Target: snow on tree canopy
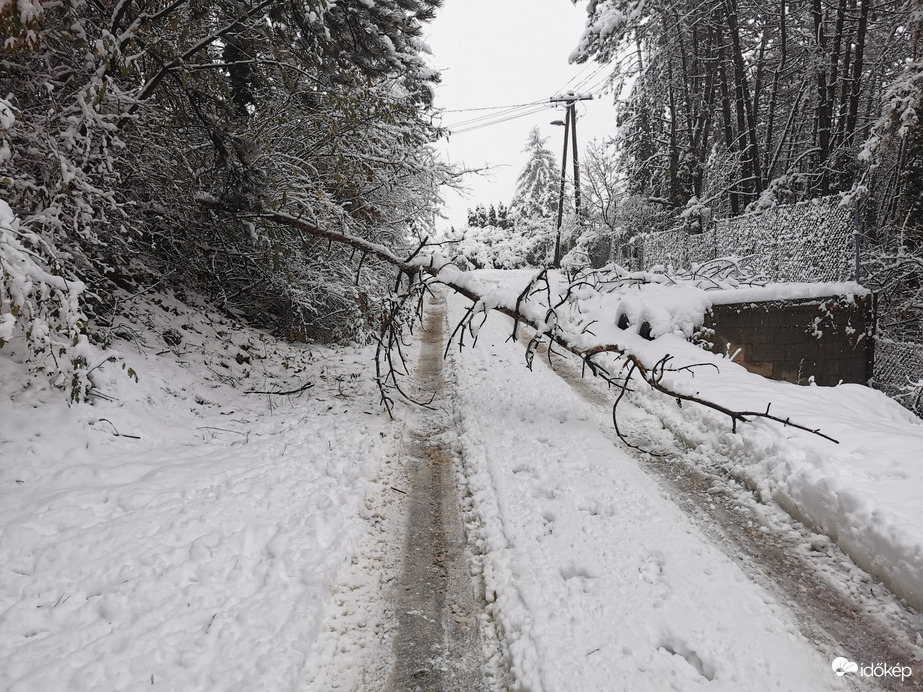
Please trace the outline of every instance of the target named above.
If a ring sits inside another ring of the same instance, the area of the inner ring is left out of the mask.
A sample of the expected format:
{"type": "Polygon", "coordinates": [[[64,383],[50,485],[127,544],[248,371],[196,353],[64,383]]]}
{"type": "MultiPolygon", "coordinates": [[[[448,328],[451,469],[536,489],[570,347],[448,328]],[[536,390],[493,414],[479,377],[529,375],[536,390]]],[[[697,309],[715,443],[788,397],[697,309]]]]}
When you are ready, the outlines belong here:
{"type": "Polygon", "coordinates": [[[554,155],[546,146],[547,138],[542,138],[536,126],[530,131],[528,143],[523,151],[529,154],[528,161],[518,177],[516,190],[511,207],[516,216],[527,218],[553,218],[557,210],[557,185],[559,181],[554,155]]]}

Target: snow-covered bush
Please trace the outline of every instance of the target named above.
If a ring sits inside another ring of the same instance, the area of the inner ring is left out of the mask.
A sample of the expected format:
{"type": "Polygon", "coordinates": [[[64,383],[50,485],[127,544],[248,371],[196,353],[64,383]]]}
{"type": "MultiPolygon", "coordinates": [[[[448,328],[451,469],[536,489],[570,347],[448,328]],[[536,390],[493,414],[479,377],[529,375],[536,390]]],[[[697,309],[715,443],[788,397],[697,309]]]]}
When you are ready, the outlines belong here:
{"type": "Polygon", "coordinates": [[[547,266],[551,261],[554,250],[554,231],[547,219],[518,218],[513,228],[503,228],[489,225],[483,226],[468,226],[462,233],[460,238],[451,239],[454,254],[463,258],[467,264],[475,268],[518,269],[518,268],[547,266]]]}
{"type": "Polygon", "coordinates": [[[87,377],[88,359],[92,349],[82,331],[86,319],[80,307],[80,295],[84,288],[83,284],[51,273],[43,267],[39,256],[26,245],[39,241],[35,236],[21,233],[19,222],[5,201],[0,200],[0,349],[15,349],[21,342],[25,347],[24,358],[33,372],[44,374],[53,385],[66,391],[72,401],[81,401],[90,385],[87,377]]]}
{"type": "Polygon", "coordinates": [[[680,213],[679,218],[682,222],[684,227],[688,232],[697,234],[705,231],[709,224],[712,216],[712,208],[699,200],[696,196],[692,196],[687,202],[684,210],[680,213]]]}
{"type": "Polygon", "coordinates": [[[587,268],[601,268],[611,262],[613,245],[623,240],[623,232],[619,229],[614,230],[600,224],[586,221],[579,225],[572,222],[562,229],[562,252],[565,253],[561,260],[561,267],[570,271],[576,271],[587,268]]]}
{"type": "Polygon", "coordinates": [[[288,335],[307,338],[361,339],[375,323],[375,304],[392,284],[391,272],[349,251],[306,240],[297,232],[266,218],[280,212],[320,227],[341,230],[403,252],[427,235],[435,217],[444,170],[429,147],[439,134],[428,111],[437,75],[429,65],[421,32],[439,4],[436,0],[383,0],[373,3],[248,3],[237,0],[166,3],[103,3],[0,0],[0,49],[4,57],[0,95],[0,194],[20,218],[21,233],[39,237],[58,275],[80,277],[88,287],[82,307],[96,325],[111,322],[117,291],[152,287],[203,294],[230,314],[288,335]]]}

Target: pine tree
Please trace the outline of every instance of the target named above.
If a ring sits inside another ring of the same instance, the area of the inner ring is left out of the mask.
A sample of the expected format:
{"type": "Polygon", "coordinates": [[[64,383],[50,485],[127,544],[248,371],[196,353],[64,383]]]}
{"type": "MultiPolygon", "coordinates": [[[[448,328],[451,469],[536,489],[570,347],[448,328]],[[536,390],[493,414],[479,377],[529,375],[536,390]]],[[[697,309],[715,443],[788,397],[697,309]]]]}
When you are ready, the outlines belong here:
{"type": "Polygon", "coordinates": [[[522,150],[530,155],[518,178],[516,192],[510,209],[516,217],[533,219],[535,218],[548,219],[554,218],[557,214],[559,177],[554,156],[546,145],[548,138],[542,138],[537,126],[530,132],[527,146],[522,150]]]}
{"type": "Polygon", "coordinates": [[[509,208],[500,201],[497,208],[497,226],[503,229],[509,229],[513,227],[513,223],[509,216],[509,208]]]}

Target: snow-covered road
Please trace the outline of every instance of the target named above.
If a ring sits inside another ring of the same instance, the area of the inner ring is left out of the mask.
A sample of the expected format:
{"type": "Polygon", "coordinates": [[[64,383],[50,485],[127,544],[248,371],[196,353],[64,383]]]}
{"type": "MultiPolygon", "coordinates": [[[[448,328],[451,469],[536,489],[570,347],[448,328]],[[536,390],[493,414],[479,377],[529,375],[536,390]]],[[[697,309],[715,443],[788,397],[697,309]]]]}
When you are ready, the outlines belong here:
{"type": "MultiPolygon", "coordinates": [[[[686,690],[693,689],[760,690],[833,690],[868,684],[858,677],[838,678],[830,663],[839,655],[860,659],[868,652],[836,650],[806,639],[790,607],[752,579],[737,560],[725,553],[675,505],[664,489],[640,468],[637,459],[614,441],[610,422],[537,358],[531,374],[522,367],[522,346],[509,342],[510,322],[493,314],[479,332],[477,347],[451,357],[452,396],[463,453],[466,486],[480,521],[469,528],[486,557],[485,578],[492,614],[501,623],[512,657],[514,677],[524,690],[686,690]]],[[[450,299],[449,322],[460,320],[465,306],[462,300],[450,299]]],[[[742,515],[741,532],[755,523],[742,515]]]]}

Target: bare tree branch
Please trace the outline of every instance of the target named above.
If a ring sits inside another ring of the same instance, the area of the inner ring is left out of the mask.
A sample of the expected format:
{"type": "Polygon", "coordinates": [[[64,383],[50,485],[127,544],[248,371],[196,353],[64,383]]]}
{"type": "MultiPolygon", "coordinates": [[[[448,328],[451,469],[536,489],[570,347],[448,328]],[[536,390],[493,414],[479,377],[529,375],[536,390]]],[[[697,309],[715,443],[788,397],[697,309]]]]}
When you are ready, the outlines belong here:
{"type": "MultiPolygon", "coordinates": [[[[620,393],[613,408],[613,413],[626,392],[629,380],[636,373],[652,388],[676,400],[680,406],[684,402],[695,403],[728,416],[735,432],[737,423],[762,418],[817,435],[834,443],[838,441],[816,429],[794,422],[789,418],[771,414],[768,405],[766,411],[739,411],[702,397],[673,390],[662,381],[668,372],[688,371],[693,366],[671,367],[672,356],[666,355],[653,366],[646,366],[639,356],[619,344],[601,344],[588,348],[577,347],[565,332],[558,328],[555,309],[561,305],[552,306],[550,288],[547,279],[547,269],[539,273],[519,296],[514,307],[484,301],[484,296],[460,280],[465,274],[447,260],[436,255],[420,255],[425,242],[406,260],[399,258],[386,248],[357,237],[328,229],[323,229],[280,212],[270,212],[260,216],[269,221],[290,226],[308,234],[351,246],[398,268],[399,274],[395,292],[398,298],[392,305],[391,313],[385,321],[380,349],[388,339],[388,351],[394,343],[394,327],[399,325],[398,310],[413,295],[419,299],[418,310],[422,310],[422,297],[430,282],[435,281],[466,297],[474,303],[456,327],[451,338],[466,328],[475,333],[471,321],[478,314],[494,310],[514,319],[513,336],[520,322],[537,330],[527,349],[527,362],[530,366],[536,346],[544,339],[578,357],[592,374],[620,388],[620,393]],[[548,307],[544,322],[524,313],[523,307],[530,294],[537,290],[547,293],[548,307]],[[630,368],[627,376],[621,380],[594,358],[605,354],[614,354],[626,360],[630,368]]],[[[390,412],[392,402],[382,391],[383,401],[390,412]]],[[[378,373],[380,386],[389,378],[378,373]]],[[[392,374],[390,378],[396,386],[397,378],[392,374]]],[[[616,425],[617,434],[624,438],[616,425]]]]}

